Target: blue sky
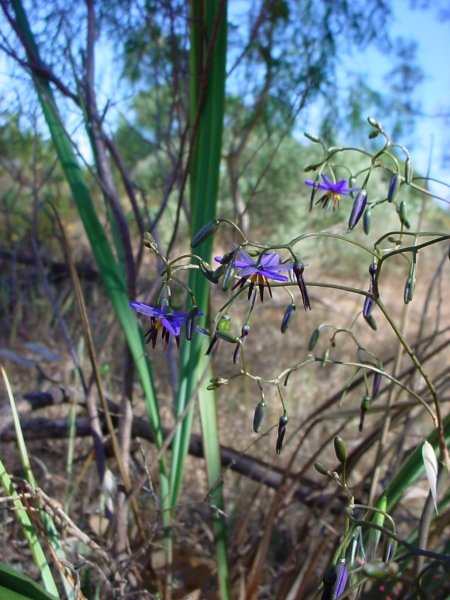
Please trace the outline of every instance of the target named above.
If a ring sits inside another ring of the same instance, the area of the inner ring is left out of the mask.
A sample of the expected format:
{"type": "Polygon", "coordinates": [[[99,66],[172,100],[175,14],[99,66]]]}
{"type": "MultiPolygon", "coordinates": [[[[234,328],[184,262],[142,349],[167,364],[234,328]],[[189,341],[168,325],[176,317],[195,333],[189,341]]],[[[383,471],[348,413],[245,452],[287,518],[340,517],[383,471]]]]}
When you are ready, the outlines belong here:
{"type": "MultiPolygon", "coordinates": [[[[450,113],[450,22],[439,19],[438,9],[416,10],[411,9],[409,0],[395,0],[392,5],[394,17],[390,25],[392,34],[417,41],[417,60],[425,75],[424,81],[417,87],[416,101],[420,104],[424,113],[430,116],[418,119],[416,131],[407,142],[412,151],[415,162],[422,172],[427,168],[432,143],[433,146],[432,176],[450,181],[450,151],[446,149],[450,141],[449,119],[438,118],[432,115],[450,113]],[[444,155],[447,155],[447,164],[443,164],[444,155]]],[[[382,75],[389,70],[389,62],[378,52],[370,62],[370,75],[379,85],[383,84],[382,75]]]]}

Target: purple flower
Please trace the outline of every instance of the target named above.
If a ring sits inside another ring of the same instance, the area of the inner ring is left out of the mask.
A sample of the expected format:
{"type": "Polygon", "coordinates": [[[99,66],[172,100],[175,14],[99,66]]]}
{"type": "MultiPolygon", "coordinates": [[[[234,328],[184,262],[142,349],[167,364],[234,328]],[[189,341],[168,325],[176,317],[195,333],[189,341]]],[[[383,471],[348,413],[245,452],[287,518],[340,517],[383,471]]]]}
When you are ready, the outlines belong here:
{"type": "Polygon", "coordinates": [[[166,306],[158,307],[154,307],[135,301],[129,303],[130,307],[137,312],[151,318],[151,328],[145,333],[146,343],[151,342],[153,347],[155,347],[158,334],[158,331],[161,331],[161,338],[167,344],[171,335],[175,337],[178,346],[181,329],[185,326],[187,317],[186,312],[180,312],[172,311],[170,307],[166,306]]]}
{"type": "MultiPolygon", "coordinates": [[[[240,278],[232,289],[239,287],[243,287],[248,279],[250,282],[248,296],[250,298],[255,285],[259,287],[261,301],[263,301],[264,289],[266,285],[272,298],[272,293],[270,285],[270,280],[284,282],[288,281],[288,277],[281,274],[281,271],[291,271],[293,267],[291,263],[280,264],[280,257],[275,253],[263,253],[253,258],[243,250],[239,250],[232,260],[234,267],[238,272],[240,278]]],[[[222,263],[225,257],[214,257],[217,262],[222,263]]]]}
{"type": "Polygon", "coordinates": [[[333,204],[333,210],[339,206],[340,197],[343,196],[348,195],[354,190],[349,187],[346,179],[344,179],[334,182],[325,174],[321,174],[322,180],[324,180],[320,183],[314,180],[306,180],[305,184],[314,188],[312,192],[315,196],[316,190],[324,190],[325,192],[318,201],[317,203],[322,203],[323,208],[327,208],[330,201],[331,200],[333,204]]]}

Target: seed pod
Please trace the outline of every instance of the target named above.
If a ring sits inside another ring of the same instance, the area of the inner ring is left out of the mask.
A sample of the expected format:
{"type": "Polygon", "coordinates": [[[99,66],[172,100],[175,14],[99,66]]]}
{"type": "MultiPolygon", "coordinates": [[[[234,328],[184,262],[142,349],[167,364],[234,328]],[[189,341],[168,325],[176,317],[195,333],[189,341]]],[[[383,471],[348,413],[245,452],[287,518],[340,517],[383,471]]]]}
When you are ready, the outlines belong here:
{"type": "Polygon", "coordinates": [[[217,331],[225,332],[229,331],[230,325],[230,316],[228,315],[223,315],[220,319],[217,325],[217,331]]]}
{"type": "Polygon", "coordinates": [[[289,419],[286,413],[280,417],[278,426],[278,430],[276,444],[276,453],[280,455],[282,448],[284,439],[286,431],[286,427],[289,419]]]}
{"type": "Polygon", "coordinates": [[[329,476],[330,472],[322,463],[316,462],[318,463],[314,463],[314,467],[316,471],[320,474],[325,476],[329,476]]]}
{"type": "Polygon", "coordinates": [[[362,188],[358,193],[355,199],[349,219],[348,226],[349,230],[353,230],[356,225],[360,219],[363,213],[367,203],[367,192],[362,188]]]}
{"type": "Polygon", "coordinates": [[[208,238],[215,233],[220,223],[220,219],[214,219],[206,223],[194,236],[191,242],[191,247],[195,248],[208,238]]]}
{"type": "Polygon", "coordinates": [[[344,441],[340,436],[336,436],[334,439],[334,447],[336,456],[338,460],[341,464],[345,464],[347,461],[348,456],[348,452],[344,441]]]}
{"type": "Polygon", "coordinates": [[[317,327],[312,333],[309,341],[308,348],[309,351],[312,352],[316,346],[319,339],[320,333],[320,327],[317,327]]]}
{"type": "Polygon", "coordinates": [[[396,577],[398,573],[399,569],[399,565],[392,561],[388,563],[366,563],[363,567],[363,573],[369,577],[373,578],[379,581],[384,581],[396,577]]]}
{"type": "Polygon", "coordinates": [[[225,268],[221,286],[223,291],[228,291],[230,288],[234,280],[234,277],[236,270],[233,262],[232,261],[227,264],[225,268]]]}
{"type": "Polygon", "coordinates": [[[395,173],[391,178],[388,190],[387,199],[387,200],[390,204],[394,199],[400,186],[401,182],[401,176],[397,173],[395,173]]]}
{"type": "Polygon", "coordinates": [[[296,306],[294,303],[290,303],[292,304],[289,304],[285,311],[280,328],[281,332],[281,333],[285,333],[288,328],[291,319],[293,314],[296,310],[296,306]]]}
{"type": "Polygon", "coordinates": [[[378,394],[381,385],[382,379],[382,374],[377,372],[374,372],[373,379],[373,383],[371,397],[372,401],[375,399],[378,394]]]}
{"type": "Polygon", "coordinates": [[[363,307],[363,315],[366,320],[371,315],[374,305],[374,301],[372,296],[366,296],[365,299],[363,307]]]}
{"type": "Polygon", "coordinates": [[[260,430],[265,419],[266,413],[266,404],[264,400],[261,400],[256,407],[254,414],[253,421],[253,431],[258,434],[260,430]]]}
{"type": "Polygon", "coordinates": [[[368,235],[370,231],[371,223],[371,209],[367,208],[364,213],[363,218],[363,229],[365,234],[368,235]]]}
{"type": "Polygon", "coordinates": [[[408,157],[405,162],[405,181],[408,185],[411,183],[413,176],[413,167],[412,158],[408,157]]]}

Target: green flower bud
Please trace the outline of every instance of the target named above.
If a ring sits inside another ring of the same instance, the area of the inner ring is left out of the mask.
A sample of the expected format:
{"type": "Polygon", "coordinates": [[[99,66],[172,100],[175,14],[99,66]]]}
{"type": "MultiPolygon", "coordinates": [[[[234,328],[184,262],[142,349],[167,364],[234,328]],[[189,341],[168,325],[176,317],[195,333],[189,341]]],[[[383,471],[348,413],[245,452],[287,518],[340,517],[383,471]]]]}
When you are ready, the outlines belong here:
{"type": "Polygon", "coordinates": [[[264,400],[261,400],[256,407],[254,414],[253,421],[253,430],[256,434],[259,432],[265,419],[266,413],[266,404],[264,400]]]}
{"type": "Polygon", "coordinates": [[[320,474],[325,476],[329,476],[330,472],[330,470],[325,467],[322,463],[316,462],[318,463],[314,463],[314,467],[316,471],[320,474]]]}
{"type": "Polygon", "coordinates": [[[365,234],[368,235],[370,231],[371,223],[371,209],[367,208],[364,213],[363,216],[363,229],[365,234]]]}
{"type": "Polygon", "coordinates": [[[304,136],[308,138],[311,141],[315,143],[321,143],[321,142],[320,138],[314,135],[310,134],[306,132],[304,132],[304,136]]]}
{"type": "Polygon", "coordinates": [[[410,226],[409,222],[407,218],[407,212],[406,205],[404,201],[401,201],[399,206],[398,208],[398,212],[401,224],[409,228],[410,226]]]}
{"type": "Polygon", "coordinates": [[[377,131],[382,131],[382,126],[377,120],[372,117],[368,117],[367,120],[368,122],[373,128],[379,130],[377,131]]]}
{"type": "Polygon", "coordinates": [[[329,358],[330,353],[330,349],[328,347],[323,354],[322,357],[320,365],[323,368],[327,366],[327,362],[329,358]]]}
{"type": "Polygon", "coordinates": [[[412,158],[408,157],[405,162],[405,181],[408,185],[411,183],[413,176],[413,167],[412,158]]]}
{"type": "Polygon", "coordinates": [[[144,246],[150,250],[152,252],[156,254],[158,253],[158,248],[157,243],[153,236],[148,232],[144,232],[143,242],[144,246]]]}
{"type": "Polygon", "coordinates": [[[338,460],[341,464],[345,464],[347,461],[348,456],[348,452],[344,441],[340,436],[336,436],[334,439],[334,447],[336,456],[338,460]]]}
{"type": "Polygon", "coordinates": [[[191,245],[192,248],[195,248],[208,238],[215,233],[220,223],[220,219],[215,219],[206,223],[195,235],[192,240],[191,245]]]}
{"type": "Polygon", "coordinates": [[[221,377],[214,377],[210,379],[210,383],[207,387],[207,390],[214,390],[224,385],[228,384],[229,380],[225,378],[221,377]]]}
{"type": "Polygon", "coordinates": [[[234,279],[235,272],[236,270],[232,261],[226,265],[223,277],[221,286],[224,291],[228,291],[233,283],[234,279]]]}
{"type": "Polygon", "coordinates": [[[312,333],[309,341],[308,348],[309,351],[312,352],[316,346],[319,339],[320,333],[320,327],[317,327],[312,333]]]}

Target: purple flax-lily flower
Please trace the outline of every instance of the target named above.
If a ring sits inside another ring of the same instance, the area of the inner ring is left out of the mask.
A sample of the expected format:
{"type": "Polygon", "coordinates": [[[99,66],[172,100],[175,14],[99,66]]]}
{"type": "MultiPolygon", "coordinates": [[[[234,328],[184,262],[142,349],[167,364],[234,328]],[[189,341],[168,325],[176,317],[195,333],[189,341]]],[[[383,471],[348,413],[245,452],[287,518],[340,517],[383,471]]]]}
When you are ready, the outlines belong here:
{"type": "Polygon", "coordinates": [[[330,201],[333,203],[333,210],[339,206],[340,197],[342,196],[349,195],[354,189],[350,188],[346,179],[344,179],[334,182],[325,174],[321,174],[323,182],[319,182],[316,180],[306,180],[305,184],[314,188],[312,192],[315,196],[316,190],[324,190],[325,192],[316,203],[322,203],[323,208],[327,208],[330,201]]]}
{"type": "MultiPolygon", "coordinates": [[[[263,253],[254,258],[249,255],[243,250],[239,250],[233,259],[233,264],[237,271],[240,278],[234,286],[233,289],[237,287],[243,287],[248,280],[250,280],[248,298],[250,298],[255,285],[259,287],[261,301],[263,301],[264,288],[267,287],[272,298],[272,293],[270,284],[270,280],[284,282],[288,281],[288,277],[281,274],[281,271],[288,271],[293,269],[292,263],[287,263],[281,264],[279,255],[275,253],[263,253]]],[[[214,257],[217,262],[222,263],[224,257],[214,257]]]]}
{"type": "Polygon", "coordinates": [[[182,328],[186,323],[187,316],[185,312],[180,312],[172,311],[168,306],[158,307],[154,307],[135,301],[128,303],[134,310],[146,316],[150,317],[152,323],[150,329],[145,333],[146,343],[151,342],[155,348],[158,332],[161,331],[161,337],[167,344],[172,334],[176,338],[177,347],[179,345],[180,333],[182,328]]]}

